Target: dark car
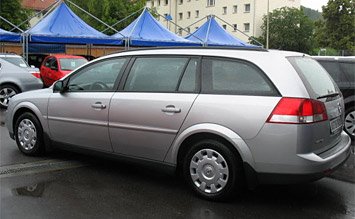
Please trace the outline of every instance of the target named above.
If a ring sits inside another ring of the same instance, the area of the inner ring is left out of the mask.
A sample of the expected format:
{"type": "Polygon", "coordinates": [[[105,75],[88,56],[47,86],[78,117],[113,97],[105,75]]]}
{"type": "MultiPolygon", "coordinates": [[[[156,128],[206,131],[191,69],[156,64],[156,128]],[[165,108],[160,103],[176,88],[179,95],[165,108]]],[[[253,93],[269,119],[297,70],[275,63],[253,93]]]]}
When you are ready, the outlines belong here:
{"type": "Polygon", "coordinates": [[[312,57],[315,59],[324,67],[333,78],[342,92],[344,98],[345,108],[345,130],[351,137],[354,141],[355,135],[355,56],[349,57],[331,57],[312,57]]]}

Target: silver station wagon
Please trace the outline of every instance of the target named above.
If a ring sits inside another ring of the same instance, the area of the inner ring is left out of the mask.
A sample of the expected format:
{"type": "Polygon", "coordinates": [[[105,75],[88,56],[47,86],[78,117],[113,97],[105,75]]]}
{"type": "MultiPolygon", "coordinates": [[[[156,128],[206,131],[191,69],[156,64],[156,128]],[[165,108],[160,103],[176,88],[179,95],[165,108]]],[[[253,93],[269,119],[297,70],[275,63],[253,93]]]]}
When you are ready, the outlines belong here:
{"type": "Polygon", "coordinates": [[[330,173],[347,159],[350,153],[351,140],[343,130],[344,118],[344,104],[342,95],[334,82],[325,70],[309,56],[300,53],[257,49],[181,48],[163,48],[143,50],[128,51],[100,58],[79,68],[47,89],[20,94],[13,97],[9,104],[6,122],[11,137],[15,139],[21,152],[28,155],[38,155],[54,147],[70,149],[78,148],[157,163],[175,168],[185,178],[188,185],[199,195],[209,200],[223,200],[238,193],[244,185],[254,187],[259,184],[278,184],[304,182],[318,179],[330,173]]]}

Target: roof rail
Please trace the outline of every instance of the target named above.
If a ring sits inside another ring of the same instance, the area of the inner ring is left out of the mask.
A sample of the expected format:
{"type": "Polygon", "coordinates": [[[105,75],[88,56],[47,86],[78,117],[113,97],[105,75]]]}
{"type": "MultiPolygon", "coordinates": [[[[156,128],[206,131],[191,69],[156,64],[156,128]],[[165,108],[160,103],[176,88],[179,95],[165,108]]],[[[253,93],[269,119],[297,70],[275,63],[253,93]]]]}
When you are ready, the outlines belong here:
{"type": "Polygon", "coordinates": [[[115,54],[125,52],[135,51],[154,50],[176,49],[197,49],[201,50],[201,49],[205,50],[212,49],[234,50],[238,50],[255,51],[268,52],[268,50],[264,48],[258,47],[254,48],[246,47],[232,47],[214,46],[203,47],[191,46],[172,46],[168,47],[142,47],[126,50],[122,50],[117,52],[109,53],[111,54],[115,54]]]}

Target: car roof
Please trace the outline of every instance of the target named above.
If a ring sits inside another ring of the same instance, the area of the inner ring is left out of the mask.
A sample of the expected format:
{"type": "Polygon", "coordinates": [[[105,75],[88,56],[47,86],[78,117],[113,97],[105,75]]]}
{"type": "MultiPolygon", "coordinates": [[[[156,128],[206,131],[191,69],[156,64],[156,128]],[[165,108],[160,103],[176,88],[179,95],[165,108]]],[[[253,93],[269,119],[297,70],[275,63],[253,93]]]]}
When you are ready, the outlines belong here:
{"type": "Polygon", "coordinates": [[[160,48],[138,49],[122,51],[107,56],[101,57],[97,60],[113,57],[123,56],[130,55],[169,55],[167,54],[176,55],[192,55],[202,56],[204,55],[209,56],[232,57],[230,58],[236,57],[240,57],[244,55],[249,56],[261,56],[269,54],[274,56],[274,55],[283,57],[296,56],[303,56],[307,54],[289,51],[273,50],[267,50],[259,47],[255,48],[240,48],[206,47],[163,47],[165,48],[160,48]]]}
{"type": "Polygon", "coordinates": [[[85,57],[72,55],[62,54],[54,54],[50,55],[51,57],[62,58],[66,58],[81,59],[85,59],[85,57]]]}
{"type": "Polygon", "coordinates": [[[22,57],[16,54],[10,53],[0,53],[0,57],[21,57],[22,59],[22,57]]]}

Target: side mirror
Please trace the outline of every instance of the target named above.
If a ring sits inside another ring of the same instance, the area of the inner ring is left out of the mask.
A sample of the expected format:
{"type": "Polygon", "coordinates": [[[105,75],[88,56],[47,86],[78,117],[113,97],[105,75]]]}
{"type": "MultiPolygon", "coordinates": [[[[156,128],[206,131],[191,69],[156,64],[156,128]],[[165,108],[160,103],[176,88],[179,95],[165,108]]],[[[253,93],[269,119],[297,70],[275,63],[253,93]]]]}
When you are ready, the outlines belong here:
{"type": "Polygon", "coordinates": [[[65,86],[64,85],[63,81],[59,80],[60,81],[56,81],[53,86],[53,92],[58,92],[63,93],[67,90],[65,86]]]}

